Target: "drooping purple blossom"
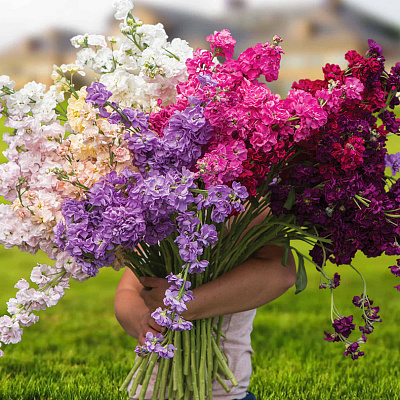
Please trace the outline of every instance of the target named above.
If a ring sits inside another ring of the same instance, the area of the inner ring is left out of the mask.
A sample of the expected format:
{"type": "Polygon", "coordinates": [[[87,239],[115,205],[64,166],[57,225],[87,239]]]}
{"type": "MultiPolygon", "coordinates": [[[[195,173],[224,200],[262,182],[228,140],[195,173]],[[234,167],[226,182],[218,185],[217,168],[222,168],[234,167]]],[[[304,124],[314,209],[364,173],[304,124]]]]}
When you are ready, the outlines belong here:
{"type": "Polygon", "coordinates": [[[355,329],[355,325],[353,322],[353,316],[351,315],[347,317],[336,318],[332,324],[333,328],[335,329],[335,333],[339,334],[346,338],[350,337],[351,331],[355,329]]]}
{"type": "Polygon", "coordinates": [[[364,352],[359,350],[359,343],[355,342],[346,346],[346,349],[343,355],[350,355],[353,360],[355,360],[364,355],[364,352]]]}

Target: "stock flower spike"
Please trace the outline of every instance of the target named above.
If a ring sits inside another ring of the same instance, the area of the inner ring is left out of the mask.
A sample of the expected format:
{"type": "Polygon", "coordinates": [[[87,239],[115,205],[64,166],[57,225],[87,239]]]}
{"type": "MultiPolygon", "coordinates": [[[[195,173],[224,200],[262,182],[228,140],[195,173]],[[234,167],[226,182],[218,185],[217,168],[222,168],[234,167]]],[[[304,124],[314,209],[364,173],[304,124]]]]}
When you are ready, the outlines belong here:
{"type": "MultiPolygon", "coordinates": [[[[168,40],[162,25],[146,25],[131,14],[131,0],[116,0],[116,18],[120,20],[122,37],[109,43],[101,35],[78,35],[71,42],[79,50],[75,63],[54,68],[54,85],[48,89],[32,81],[18,91],[9,77],[0,75],[0,113],[6,117],[5,125],[16,132],[2,136],[9,147],[4,153],[9,162],[0,165],[0,193],[10,204],[0,204],[0,244],[33,253],[43,249],[55,265],[39,265],[32,270],[31,284],[22,278],[16,285],[17,295],[8,302],[8,315],[0,317],[0,357],[5,346],[19,342],[24,329],[39,321],[36,312],[58,304],[72,279],[82,282],[97,275],[102,267],[129,268],[138,278],[148,276],[166,278],[170,286],[165,293],[164,308],[156,308],[151,317],[167,330],[162,334],[147,333],[144,345],[136,347],[137,358],[122,390],[131,383],[129,393],[132,398],[142,382],[141,399],[146,395],[147,385],[157,362],[156,391],[164,391],[169,378],[172,397],[182,398],[184,386],[195,399],[210,397],[211,380],[225,375],[233,387],[238,384],[220,348],[222,318],[186,321],[182,315],[193,298],[193,289],[220,276],[239,265],[269,243],[284,247],[286,256],[292,251],[298,256],[297,294],[306,286],[305,259],[321,273],[321,287],[332,291],[331,317],[334,333],[326,333],[325,341],[345,343],[345,354],[356,360],[364,354],[361,348],[380,320],[379,308],[369,299],[363,278],[364,291],[352,300],[363,321],[357,328],[353,315],[342,316],[333,302],[333,290],[340,285],[340,274],[327,275],[329,264],[348,265],[359,274],[351,262],[358,251],[372,258],[383,254],[399,257],[400,182],[384,173],[389,166],[394,176],[399,170],[399,154],[387,154],[387,137],[399,134],[400,121],[392,110],[399,105],[400,62],[387,73],[382,48],[371,39],[365,57],[352,50],[346,54],[347,69],[331,63],[322,68],[323,78],[313,81],[306,79],[295,82],[285,98],[273,93],[265,83],[278,79],[282,52],[281,38],[275,35],[271,43],[258,43],[234,57],[235,40],[226,28],[207,37],[211,50],[192,50],[183,39],[168,40]],[[75,88],[74,73],[83,74],[86,68],[97,73],[96,81],[87,87],[75,88]],[[295,248],[296,239],[312,246],[308,255],[295,248]],[[263,220],[246,232],[248,225],[263,213],[263,220]],[[65,100],[69,103],[65,112],[60,104],[65,100]],[[351,338],[360,330],[361,338],[351,338]],[[226,59],[218,63],[215,55],[226,59]]],[[[399,264],[388,267],[395,278],[400,277],[399,264]]]]}

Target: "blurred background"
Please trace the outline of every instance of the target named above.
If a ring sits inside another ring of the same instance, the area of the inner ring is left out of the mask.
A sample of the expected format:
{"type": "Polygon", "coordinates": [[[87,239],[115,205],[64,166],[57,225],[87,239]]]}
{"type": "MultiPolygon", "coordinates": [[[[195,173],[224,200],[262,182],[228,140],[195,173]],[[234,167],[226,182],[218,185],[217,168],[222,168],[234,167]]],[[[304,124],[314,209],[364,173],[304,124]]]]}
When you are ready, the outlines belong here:
{"type": "MultiPolygon", "coordinates": [[[[367,40],[371,38],[383,46],[388,68],[400,59],[400,0],[279,0],[203,0],[198,2],[182,0],[135,0],[133,14],[147,23],[162,22],[170,39],[179,37],[188,41],[192,47],[208,48],[204,38],[216,30],[229,29],[237,41],[236,56],[246,48],[260,42],[271,41],[273,35],[277,34],[282,37],[285,54],[282,59],[279,82],[269,85],[273,91],[285,94],[293,82],[303,78],[317,79],[322,77],[321,69],[327,62],[345,66],[344,53],[352,48],[364,55],[367,48],[367,40]]],[[[114,35],[119,32],[119,22],[113,18],[114,9],[111,0],[60,0],[56,2],[49,0],[17,0],[11,1],[0,0],[3,6],[0,18],[0,74],[10,75],[19,88],[31,80],[51,85],[50,76],[53,64],[69,63],[75,60],[76,49],[71,46],[69,39],[76,34],[91,33],[114,35]]]]}

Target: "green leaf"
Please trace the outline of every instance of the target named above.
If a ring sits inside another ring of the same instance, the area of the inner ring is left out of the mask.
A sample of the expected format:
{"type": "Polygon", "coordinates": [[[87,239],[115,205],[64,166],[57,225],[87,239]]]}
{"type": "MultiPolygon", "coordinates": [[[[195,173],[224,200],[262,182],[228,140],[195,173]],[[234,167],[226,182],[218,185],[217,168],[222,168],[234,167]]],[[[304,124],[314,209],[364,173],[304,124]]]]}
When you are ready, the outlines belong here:
{"type": "Polygon", "coordinates": [[[287,266],[287,262],[289,253],[291,247],[290,246],[290,237],[287,235],[285,239],[284,249],[284,253],[281,262],[282,266],[286,267],[287,266]]]}
{"type": "Polygon", "coordinates": [[[298,257],[298,264],[297,275],[295,284],[296,290],[295,294],[297,294],[301,292],[306,288],[307,284],[307,276],[304,263],[304,258],[302,254],[301,253],[297,253],[298,257]]]}
{"type": "Polygon", "coordinates": [[[295,191],[293,187],[292,186],[289,192],[288,197],[284,205],[284,208],[288,210],[291,210],[295,203],[296,202],[295,197],[295,191]]]}

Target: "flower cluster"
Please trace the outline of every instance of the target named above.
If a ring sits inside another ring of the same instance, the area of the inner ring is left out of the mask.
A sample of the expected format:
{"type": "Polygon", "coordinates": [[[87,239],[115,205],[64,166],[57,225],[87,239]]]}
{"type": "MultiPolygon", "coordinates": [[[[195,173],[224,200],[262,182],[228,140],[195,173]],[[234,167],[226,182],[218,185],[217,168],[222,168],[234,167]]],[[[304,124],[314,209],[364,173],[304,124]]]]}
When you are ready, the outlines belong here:
{"type": "MultiPolygon", "coordinates": [[[[399,238],[400,182],[384,174],[386,166],[398,173],[400,156],[386,154],[386,137],[399,133],[400,123],[392,110],[400,102],[396,94],[400,89],[400,62],[387,73],[381,47],[371,40],[366,57],[352,51],[346,53],[347,69],[328,63],[323,69],[324,79],[295,82],[285,99],[273,93],[266,84],[278,79],[282,49],[278,35],[270,42],[256,44],[233,58],[236,41],[226,29],[208,36],[211,51],[198,49],[194,53],[183,39],[168,40],[162,25],[146,25],[131,15],[131,0],[116,0],[116,18],[121,21],[121,38],[85,34],[74,37],[71,42],[79,50],[76,62],[53,69],[54,84],[47,92],[42,84],[30,83],[18,92],[8,77],[0,76],[0,112],[7,117],[6,126],[14,129],[14,133],[3,136],[10,147],[5,154],[9,161],[0,167],[0,192],[11,204],[0,206],[0,244],[33,252],[43,248],[56,262],[54,267],[38,266],[30,279],[40,287],[32,290],[24,279],[15,286],[20,291],[9,303],[9,316],[0,317],[0,343],[15,343],[20,340],[23,328],[38,320],[32,312],[54,305],[63,295],[70,277],[80,281],[96,276],[100,268],[110,265],[117,270],[125,264],[138,276],[166,277],[170,285],[165,293],[164,306],[151,313],[156,322],[167,329],[165,334],[147,334],[144,346],[137,346],[136,353],[146,359],[140,373],[157,357],[171,358],[180,346],[179,332],[191,330],[196,324],[185,320],[182,316],[193,296],[193,289],[229,271],[267,244],[285,246],[285,255],[293,248],[299,256],[298,276],[304,275],[304,255],[290,245],[293,239],[314,243],[310,260],[322,274],[320,288],[336,289],[341,282],[338,272],[331,279],[325,272],[326,263],[350,264],[357,250],[372,258],[383,254],[400,256],[399,238]],[[100,75],[90,86],[76,90],[73,80],[74,73],[83,74],[86,67],[100,75]],[[246,231],[250,223],[262,214],[267,215],[262,222],[246,231]],[[67,110],[61,108],[65,93],[69,94],[67,110]],[[219,64],[216,55],[226,60],[219,64]]],[[[344,354],[356,359],[364,354],[360,348],[381,318],[365,291],[352,301],[362,314],[361,338],[356,341],[349,340],[356,327],[352,315],[343,317],[332,303],[332,333],[326,333],[326,341],[346,343],[344,354]]],[[[220,334],[210,321],[199,322],[196,328],[217,342],[220,334]]],[[[389,268],[396,277],[400,276],[399,262],[389,268]]],[[[225,358],[219,353],[217,365],[224,366],[225,358]]],[[[298,279],[297,293],[302,290],[304,279],[298,279]]],[[[203,359],[208,350],[202,343],[203,359]]]]}

